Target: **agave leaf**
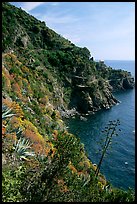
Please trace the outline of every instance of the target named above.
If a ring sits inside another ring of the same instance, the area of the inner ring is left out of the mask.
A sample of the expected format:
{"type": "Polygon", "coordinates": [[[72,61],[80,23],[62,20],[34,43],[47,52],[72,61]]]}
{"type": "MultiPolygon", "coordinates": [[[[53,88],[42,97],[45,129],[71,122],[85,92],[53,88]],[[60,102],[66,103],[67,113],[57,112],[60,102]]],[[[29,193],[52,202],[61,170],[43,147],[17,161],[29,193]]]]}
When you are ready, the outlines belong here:
{"type": "Polygon", "coordinates": [[[32,151],[27,151],[32,148],[31,147],[30,143],[27,139],[23,138],[21,138],[16,142],[14,144],[15,148],[14,146],[14,151],[18,154],[20,158],[25,158],[29,156],[35,156],[35,153],[32,151]]]}
{"type": "Polygon", "coordinates": [[[12,110],[11,108],[6,108],[6,106],[5,106],[4,105],[2,106],[2,118],[3,120],[8,117],[11,117],[14,116],[15,114],[10,113],[12,110]],[[10,113],[10,114],[9,114],[10,113]]]}

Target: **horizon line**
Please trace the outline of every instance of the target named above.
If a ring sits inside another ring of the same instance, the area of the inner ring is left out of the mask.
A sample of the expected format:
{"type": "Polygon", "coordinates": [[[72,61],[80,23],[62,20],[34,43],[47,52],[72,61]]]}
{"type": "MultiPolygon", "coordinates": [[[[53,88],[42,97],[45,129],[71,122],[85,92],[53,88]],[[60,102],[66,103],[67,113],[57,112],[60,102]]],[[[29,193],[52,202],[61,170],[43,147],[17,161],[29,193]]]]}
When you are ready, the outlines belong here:
{"type": "Polygon", "coordinates": [[[93,57],[95,61],[97,60],[101,61],[99,60],[108,61],[108,60],[111,61],[115,61],[113,60],[118,61],[135,61],[135,59],[97,59],[93,57]]]}

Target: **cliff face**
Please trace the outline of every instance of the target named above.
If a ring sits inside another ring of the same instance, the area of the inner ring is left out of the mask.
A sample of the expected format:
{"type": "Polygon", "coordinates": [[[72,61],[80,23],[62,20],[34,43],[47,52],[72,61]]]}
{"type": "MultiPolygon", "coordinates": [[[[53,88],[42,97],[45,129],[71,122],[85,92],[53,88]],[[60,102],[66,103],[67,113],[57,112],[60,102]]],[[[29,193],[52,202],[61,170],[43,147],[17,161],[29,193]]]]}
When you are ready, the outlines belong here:
{"type": "Polygon", "coordinates": [[[135,84],[134,79],[131,74],[130,72],[125,71],[121,69],[118,69],[116,70],[111,67],[107,67],[104,63],[105,62],[97,62],[96,65],[97,69],[101,75],[101,76],[107,80],[108,80],[109,83],[112,87],[112,92],[116,91],[121,90],[131,89],[134,88],[135,84]]]}
{"type": "Polygon", "coordinates": [[[133,89],[135,84],[134,82],[134,78],[132,77],[126,76],[128,77],[123,77],[116,79],[111,79],[109,83],[111,83],[109,84],[113,87],[113,91],[121,90],[132,89],[133,89]]]}
{"type": "Polygon", "coordinates": [[[97,111],[103,108],[107,109],[118,102],[113,96],[111,91],[112,89],[108,82],[101,80],[102,81],[98,81],[97,79],[94,81],[92,81],[92,87],[90,84],[89,86],[85,85],[76,85],[73,91],[71,98],[71,106],[77,107],[76,108],[77,110],[82,113],[92,113],[97,111]],[[99,85],[101,82],[101,86],[99,85]]]}

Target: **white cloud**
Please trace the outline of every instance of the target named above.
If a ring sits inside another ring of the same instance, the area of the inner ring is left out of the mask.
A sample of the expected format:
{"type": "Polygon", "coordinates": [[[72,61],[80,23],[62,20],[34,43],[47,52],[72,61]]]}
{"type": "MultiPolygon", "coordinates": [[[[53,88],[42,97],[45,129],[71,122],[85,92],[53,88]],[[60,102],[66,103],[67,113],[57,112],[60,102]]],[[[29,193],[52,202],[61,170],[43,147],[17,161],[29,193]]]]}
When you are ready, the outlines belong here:
{"type": "Polygon", "coordinates": [[[30,11],[39,6],[43,4],[45,4],[45,2],[23,2],[22,7],[21,5],[22,9],[23,9],[28,12],[29,11],[30,11]]]}

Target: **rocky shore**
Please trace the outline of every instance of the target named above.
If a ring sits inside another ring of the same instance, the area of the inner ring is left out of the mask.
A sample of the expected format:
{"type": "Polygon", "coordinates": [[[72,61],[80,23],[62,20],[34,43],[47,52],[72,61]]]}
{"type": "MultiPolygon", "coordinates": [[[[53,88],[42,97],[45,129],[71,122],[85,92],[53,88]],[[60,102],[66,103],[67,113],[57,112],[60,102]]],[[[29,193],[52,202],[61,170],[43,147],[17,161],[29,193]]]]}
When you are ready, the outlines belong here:
{"type": "MultiPolygon", "coordinates": [[[[72,79],[73,85],[73,90],[72,92],[69,107],[70,105],[70,109],[66,109],[64,108],[59,110],[61,115],[63,118],[67,118],[77,116],[81,117],[81,119],[83,119],[82,117],[90,114],[94,114],[98,111],[102,109],[106,109],[107,110],[118,103],[120,103],[120,101],[116,99],[113,95],[113,91],[114,92],[121,90],[133,89],[135,85],[134,78],[129,75],[128,76],[119,78],[120,79],[108,80],[110,81],[106,80],[99,81],[101,80],[96,80],[96,86],[88,86],[86,82],[84,84],[82,83],[80,85],[78,78],[74,81],[72,79]]],[[[83,83],[82,78],[83,77],[79,77],[79,78],[83,83]]]]}

